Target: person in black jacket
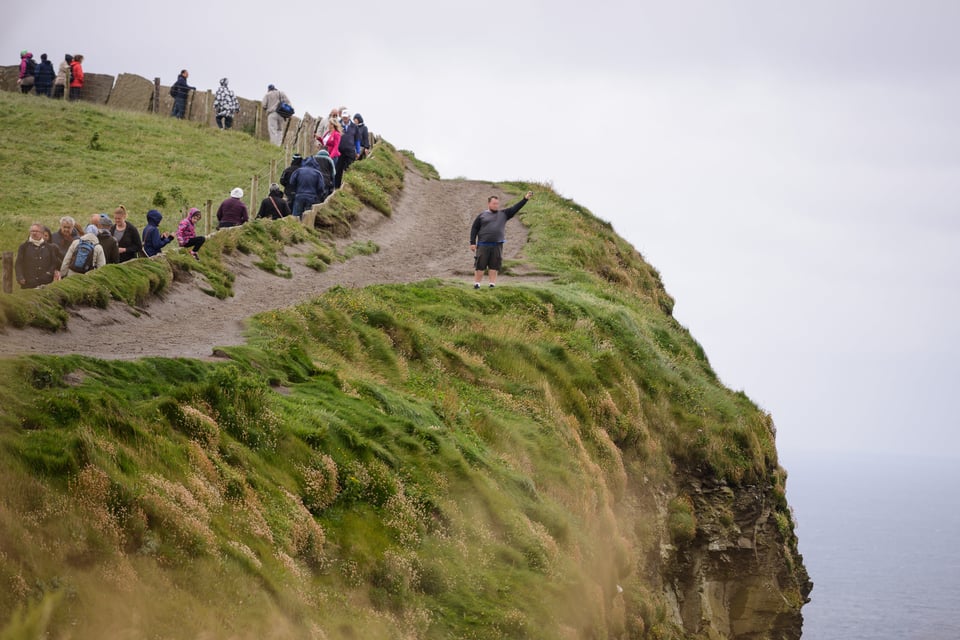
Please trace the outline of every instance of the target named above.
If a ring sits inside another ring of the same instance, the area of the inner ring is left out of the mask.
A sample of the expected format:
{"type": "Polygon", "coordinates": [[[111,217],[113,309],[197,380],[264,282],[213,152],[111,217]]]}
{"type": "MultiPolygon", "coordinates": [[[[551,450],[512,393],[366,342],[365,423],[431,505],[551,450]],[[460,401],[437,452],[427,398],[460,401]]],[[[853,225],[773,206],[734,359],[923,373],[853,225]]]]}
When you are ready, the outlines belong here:
{"type": "Polygon", "coordinates": [[[359,126],[351,119],[349,115],[345,115],[345,118],[348,122],[342,133],[338,149],[340,154],[336,159],[336,166],[335,187],[339,189],[342,185],[343,174],[357,158],[357,152],[356,148],[359,134],[359,126]]]}
{"type": "Polygon", "coordinates": [[[52,63],[48,59],[47,53],[41,54],[41,61],[37,66],[35,73],[35,91],[37,95],[41,95],[50,96],[54,80],[56,76],[52,63]]]}
{"type": "Polygon", "coordinates": [[[291,159],[291,164],[282,172],[279,183],[283,187],[285,197],[289,207],[293,207],[295,196],[295,191],[290,186],[290,179],[294,172],[302,166],[302,156],[296,152],[291,159]]]}
{"type": "Polygon", "coordinates": [[[116,240],[111,233],[112,221],[105,213],[94,215],[91,219],[91,224],[95,224],[98,228],[98,239],[103,250],[105,259],[107,264],[115,264],[120,262],[119,255],[119,246],[116,240]]]}
{"type": "Polygon", "coordinates": [[[18,249],[15,267],[15,276],[22,289],[35,288],[60,279],[60,265],[59,254],[56,248],[44,241],[43,234],[43,226],[39,223],[33,223],[30,228],[28,240],[21,244],[18,249]]]}
{"type": "Polygon", "coordinates": [[[370,151],[370,138],[368,129],[361,114],[357,113],[353,115],[353,121],[357,126],[358,130],[356,139],[357,159],[361,160],[367,157],[370,151]]]}
{"type": "Polygon", "coordinates": [[[269,194],[262,202],[256,217],[261,218],[277,219],[291,215],[291,212],[278,184],[272,183],[269,189],[269,194]]]}
{"type": "Polygon", "coordinates": [[[187,85],[188,70],[184,69],[180,73],[175,83],[170,89],[170,94],[174,100],[171,116],[182,120],[185,116],[187,100],[190,91],[195,91],[195,87],[187,85]]]}
{"type": "Polygon", "coordinates": [[[118,246],[119,259],[121,263],[135,258],[144,256],[141,236],[137,228],[133,225],[127,222],[127,212],[124,206],[120,204],[114,212],[114,222],[110,230],[113,237],[117,242],[118,246]]]}

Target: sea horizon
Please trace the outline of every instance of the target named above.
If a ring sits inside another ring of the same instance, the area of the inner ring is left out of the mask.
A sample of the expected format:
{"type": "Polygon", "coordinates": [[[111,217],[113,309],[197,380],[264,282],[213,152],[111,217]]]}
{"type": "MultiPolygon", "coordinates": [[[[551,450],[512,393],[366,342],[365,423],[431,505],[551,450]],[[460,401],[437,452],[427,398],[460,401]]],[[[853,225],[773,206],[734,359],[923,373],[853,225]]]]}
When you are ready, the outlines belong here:
{"type": "Polygon", "coordinates": [[[960,618],[955,611],[960,599],[960,547],[957,543],[957,532],[960,528],[960,465],[956,459],[908,455],[792,452],[782,462],[788,471],[787,498],[794,511],[800,550],[814,586],[809,603],[803,607],[803,640],[957,640],[960,636],[960,618]]]}

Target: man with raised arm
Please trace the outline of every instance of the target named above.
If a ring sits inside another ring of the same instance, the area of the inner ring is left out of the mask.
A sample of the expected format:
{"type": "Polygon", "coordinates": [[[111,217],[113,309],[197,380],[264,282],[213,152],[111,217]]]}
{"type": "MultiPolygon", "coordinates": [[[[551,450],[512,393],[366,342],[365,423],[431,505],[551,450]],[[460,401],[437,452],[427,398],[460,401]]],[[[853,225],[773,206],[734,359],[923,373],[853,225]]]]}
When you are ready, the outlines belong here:
{"type": "Polygon", "coordinates": [[[502,266],[502,247],[505,240],[505,225],[526,203],[533,195],[533,191],[528,191],[521,201],[506,209],[500,210],[498,196],[492,196],[488,197],[488,208],[477,216],[472,225],[470,235],[470,248],[475,254],[475,276],[474,289],[479,289],[484,270],[489,270],[489,288],[495,287],[498,273],[502,266]]]}

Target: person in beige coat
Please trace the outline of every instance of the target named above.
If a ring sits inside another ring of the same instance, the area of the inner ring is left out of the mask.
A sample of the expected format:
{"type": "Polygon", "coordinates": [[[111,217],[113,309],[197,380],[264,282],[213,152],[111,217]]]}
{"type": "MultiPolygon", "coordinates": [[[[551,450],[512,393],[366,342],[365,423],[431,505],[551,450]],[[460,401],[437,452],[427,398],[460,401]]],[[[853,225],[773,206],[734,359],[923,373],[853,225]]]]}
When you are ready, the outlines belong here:
{"type": "Polygon", "coordinates": [[[73,241],[64,256],[60,269],[61,277],[65,278],[70,275],[74,275],[80,273],[86,273],[86,271],[79,271],[75,270],[73,265],[75,256],[82,242],[88,242],[93,244],[92,258],[88,272],[106,265],[106,260],[103,248],[100,244],[98,236],[98,228],[91,224],[86,227],[84,235],[73,241]]]}

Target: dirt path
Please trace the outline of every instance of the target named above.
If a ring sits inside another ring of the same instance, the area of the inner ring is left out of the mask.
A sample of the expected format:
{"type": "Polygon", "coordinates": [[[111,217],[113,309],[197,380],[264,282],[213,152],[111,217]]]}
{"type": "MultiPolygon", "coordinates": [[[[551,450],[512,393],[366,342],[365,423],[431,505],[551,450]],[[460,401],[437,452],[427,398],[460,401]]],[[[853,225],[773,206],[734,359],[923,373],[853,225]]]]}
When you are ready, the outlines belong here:
{"type": "MultiPolygon", "coordinates": [[[[466,288],[472,284],[472,256],[468,244],[470,223],[485,206],[487,196],[498,194],[506,206],[514,201],[487,182],[426,180],[416,173],[407,170],[404,189],[390,219],[371,209],[363,210],[350,238],[339,242],[340,247],[356,241],[372,241],[380,247],[380,252],[333,265],[321,274],[305,266],[302,259],[288,255],[280,259],[292,269],[292,279],[274,276],[252,266],[249,258],[232,264],[236,270],[234,297],[221,301],[202,292],[197,283],[174,283],[168,293],[139,311],[114,302],[106,309],[72,309],[67,331],[52,333],[36,329],[11,329],[0,335],[0,355],[23,354],[81,354],[110,359],[133,359],[147,356],[208,358],[216,347],[243,344],[244,319],[259,312],[290,306],[315,297],[335,285],[358,287],[381,283],[408,283],[434,277],[460,279],[466,288]]],[[[517,259],[528,235],[525,228],[515,219],[508,224],[504,258],[517,259]]],[[[510,277],[502,276],[502,284],[509,284],[510,277]]]]}

